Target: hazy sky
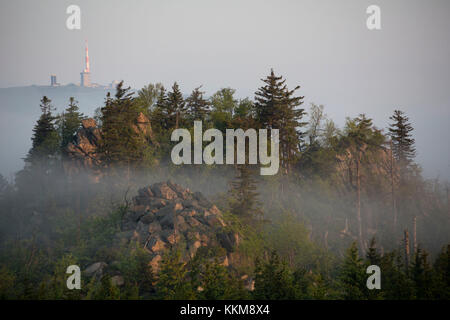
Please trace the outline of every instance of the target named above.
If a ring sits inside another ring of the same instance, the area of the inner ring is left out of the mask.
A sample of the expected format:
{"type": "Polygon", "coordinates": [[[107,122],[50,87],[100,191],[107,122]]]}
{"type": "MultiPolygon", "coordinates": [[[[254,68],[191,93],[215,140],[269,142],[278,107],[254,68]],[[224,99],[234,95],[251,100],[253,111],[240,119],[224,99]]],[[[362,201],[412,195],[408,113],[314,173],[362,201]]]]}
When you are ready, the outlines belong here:
{"type": "Polygon", "coordinates": [[[18,86],[49,83],[49,75],[54,72],[61,83],[78,83],[84,57],[84,38],[89,41],[92,81],[103,84],[122,79],[134,88],[138,88],[150,82],[162,82],[167,86],[177,79],[185,93],[202,84],[205,91],[209,94],[222,87],[235,87],[239,97],[252,96],[271,67],[286,77],[289,85],[301,85],[306,104],[313,102],[325,105],[325,111],[341,126],[347,116],[353,117],[362,111],[372,117],[378,126],[385,127],[393,110],[399,108],[407,112],[413,122],[419,154],[418,158],[428,176],[450,176],[450,0],[370,0],[309,0],[236,1],[196,0],[149,0],[41,1],[1,0],[0,17],[1,44],[0,49],[0,87],[18,86]],[[366,8],[373,3],[381,7],[382,31],[369,31],[366,27],[366,8]],[[66,9],[72,3],[81,7],[81,30],[67,30],[66,25],[66,9]]]}

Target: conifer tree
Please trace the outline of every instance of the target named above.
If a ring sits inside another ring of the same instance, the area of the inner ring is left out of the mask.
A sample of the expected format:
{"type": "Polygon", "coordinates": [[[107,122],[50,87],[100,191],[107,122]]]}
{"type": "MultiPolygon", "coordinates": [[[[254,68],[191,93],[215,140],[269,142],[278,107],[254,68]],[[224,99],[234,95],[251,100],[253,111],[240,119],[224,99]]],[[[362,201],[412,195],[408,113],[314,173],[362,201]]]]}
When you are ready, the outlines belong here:
{"type": "Polygon", "coordinates": [[[190,96],[186,99],[188,112],[189,113],[189,117],[192,121],[197,120],[204,121],[209,112],[209,105],[208,101],[203,98],[204,92],[200,91],[200,87],[196,87],[192,92],[190,96]]]}
{"type": "Polygon", "coordinates": [[[61,145],[63,151],[67,145],[73,140],[73,138],[77,131],[81,126],[81,122],[84,118],[83,114],[79,112],[78,102],[72,97],[70,97],[68,106],[62,114],[60,118],[61,145]]]}
{"type": "Polygon", "coordinates": [[[414,285],[415,299],[430,299],[432,296],[432,272],[431,267],[428,262],[428,253],[422,249],[423,248],[418,247],[414,257],[414,261],[410,272],[414,285]]]}
{"type": "Polygon", "coordinates": [[[154,110],[151,112],[152,127],[156,132],[161,133],[166,130],[168,129],[168,125],[167,104],[167,96],[166,91],[164,87],[161,87],[161,89],[157,98],[154,110]]]}
{"type": "Polygon", "coordinates": [[[296,289],[294,283],[294,278],[292,273],[285,262],[280,259],[275,251],[273,251],[270,256],[268,261],[264,263],[259,260],[256,261],[255,266],[255,286],[253,294],[254,299],[266,300],[265,299],[275,300],[296,299],[296,289]]]}
{"type": "Polygon", "coordinates": [[[357,242],[353,242],[350,248],[348,249],[347,254],[344,260],[340,274],[340,280],[342,284],[343,294],[343,298],[347,300],[358,300],[367,298],[366,278],[364,266],[362,260],[359,256],[358,249],[356,243],[357,242]]]}
{"type": "Polygon", "coordinates": [[[147,145],[146,140],[141,137],[135,125],[135,122],[139,113],[139,109],[134,100],[129,88],[123,88],[123,81],[117,85],[115,98],[112,98],[108,95],[105,102],[105,106],[101,108],[102,116],[102,137],[99,152],[102,161],[105,166],[119,165],[126,168],[128,177],[131,169],[137,167],[141,162],[147,145]]]}
{"type": "Polygon", "coordinates": [[[155,84],[149,84],[140,89],[137,94],[138,94],[136,101],[138,105],[142,108],[142,110],[146,115],[150,115],[164,87],[161,83],[157,83],[155,84]]]}
{"type": "Polygon", "coordinates": [[[155,288],[160,299],[169,300],[191,299],[195,297],[195,294],[188,280],[188,270],[185,263],[181,259],[181,255],[179,251],[173,248],[163,259],[161,263],[161,268],[158,276],[159,278],[155,288]]]}
{"type": "Polygon", "coordinates": [[[368,249],[366,255],[367,260],[370,265],[375,265],[379,266],[381,262],[381,257],[378,251],[375,238],[372,238],[368,249]]]}
{"type": "Polygon", "coordinates": [[[433,290],[433,296],[440,300],[450,300],[450,243],[442,249],[435,262],[433,268],[434,272],[434,276],[433,283],[434,281],[433,290]]]}
{"type": "Polygon", "coordinates": [[[298,130],[307,124],[301,121],[305,114],[304,108],[296,108],[303,103],[303,96],[294,96],[295,91],[300,88],[300,85],[289,91],[282,76],[276,76],[272,69],[270,74],[267,78],[262,80],[265,84],[255,94],[255,102],[256,117],[261,127],[269,129],[279,129],[280,139],[280,161],[282,166],[286,172],[290,169],[298,154],[302,146],[304,133],[298,130]]]}
{"type": "Polygon", "coordinates": [[[382,293],[384,299],[391,300],[398,300],[396,299],[405,300],[413,298],[413,288],[412,283],[405,271],[404,258],[397,250],[386,254],[382,258],[380,267],[382,271],[381,273],[382,293]]]}
{"type": "Polygon", "coordinates": [[[260,207],[260,203],[258,200],[259,193],[257,191],[256,182],[253,176],[253,169],[248,165],[238,165],[237,168],[238,173],[235,179],[231,184],[230,195],[231,195],[230,204],[231,212],[240,217],[247,222],[254,223],[262,218],[262,211],[260,207]]]}
{"type": "Polygon", "coordinates": [[[414,158],[416,153],[415,147],[414,145],[416,140],[412,138],[412,134],[413,128],[408,118],[403,111],[395,110],[393,115],[389,118],[393,121],[389,128],[389,135],[391,136],[393,147],[393,152],[396,159],[399,163],[401,167],[405,168],[412,164],[414,158]]]}
{"type": "Polygon", "coordinates": [[[168,126],[169,130],[174,128],[175,129],[179,128],[184,118],[186,109],[186,104],[178,85],[176,81],[172,86],[172,90],[167,95],[167,102],[165,105],[166,111],[166,115],[168,118],[168,126]]]}
{"type": "Polygon", "coordinates": [[[228,299],[242,299],[248,296],[240,279],[234,277],[226,267],[220,264],[217,258],[213,260],[210,258],[202,262],[201,283],[201,288],[203,289],[199,294],[199,299],[217,300],[228,299]]]}
{"type": "Polygon", "coordinates": [[[50,99],[45,96],[41,99],[41,115],[33,129],[32,146],[25,161],[31,164],[37,164],[38,162],[44,164],[50,164],[51,160],[55,158],[59,149],[59,136],[55,127],[55,118],[52,113],[54,110],[50,99]]]}

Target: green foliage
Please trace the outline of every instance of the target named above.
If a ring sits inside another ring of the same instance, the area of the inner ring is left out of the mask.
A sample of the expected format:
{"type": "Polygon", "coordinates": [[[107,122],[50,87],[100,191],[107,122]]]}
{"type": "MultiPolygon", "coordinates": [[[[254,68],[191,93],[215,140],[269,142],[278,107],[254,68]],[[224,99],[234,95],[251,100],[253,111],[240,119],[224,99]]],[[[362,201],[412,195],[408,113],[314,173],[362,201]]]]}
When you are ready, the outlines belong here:
{"type": "Polygon", "coordinates": [[[294,283],[294,278],[292,273],[288,267],[287,263],[279,258],[274,250],[265,264],[259,260],[256,261],[255,274],[255,288],[252,296],[256,299],[271,299],[275,300],[294,299],[296,298],[296,291],[294,283]]]}
{"type": "Polygon", "coordinates": [[[428,262],[428,254],[422,248],[418,247],[414,257],[414,261],[410,272],[413,283],[414,293],[416,298],[421,300],[426,299],[432,299],[432,271],[431,267],[428,262]]]}
{"type": "Polygon", "coordinates": [[[108,94],[104,106],[97,110],[96,116],[102,130],[102,141],[98,151],[103,164],[102,173],[127,168],[127,183],[134,190],[138,185],[169,176],[208,193],[222,195],[220,204],[227,226],[221,232],[239,233],[239,246],[226,258],[234,261],[227,268],[222,261],[227,254],[222,247],[200,248],[194,258],[188,259],[185,243],[178,243],[178,248],[164,256],[157,274],[149,266],[150,253],[135,243],[121,243],[122,219],[129,207],[125,205],[108,210],[122,196],[119,175],[104,175],[99,184],[91,184],[78,177],[60,175],[60,153],[74,137],[83,117],[74,98],[70,99],[68,107],[56,123],[50,99],[44,97],[41,101],[42,113],[33,130],[33,145],[26,159],[27,164],[11,184],[0,176],[0,298],[17,299],[342,299],[448,299],[450,295],[449,246],[443,249],[431,267],[427,253],[418,247],[408,268],[404,265],[405,257],[395,247],[399,235],[393,222],[393,206],[398,212],[397,226],[409,227],[413,216],[417,216],[419,241],[434,255],[449,234],[447,196],[443,183],[422,179],[419,167],[414,165],[414,142],[410,120],[400,111],[395,111],[389,133],[392,140],[395,161],[391,161],[386,145],[386,137],[365,114],[348,120],[342,132],[325,114],[323,106],[312,104],[308,126],[304,122],[303,97],[295,96],[296,89],[288,90],[284,79],[271,71],[253,100],[237,98],[235,89],[225,87],[207,98],[198,86],[185,100],[176,82],[168,94],[161,84],[146,86],[134,94],[120,82],[114,97],[108,94]],[[229,193],[225,190],[234,169],[226,166],[174,167],[170,161],[172,129],[183,127],[192,131],[193,120],[203,120],[203,129],[215,127],[223,132],[228,128],[280,128],[282,176],[254,178],[249,165],[239,165],[229,193]],[[78,264],[85,267],[100,261],[109,263],[103,276],[83,277],[82,291],[68,291],[65,285],[67,264],[78,264]],[[382,290],[367,290],[365,269],[369,265],[380,265],[382,272],[382,290]],[[150,118],[153,136],[150,140],[139,133],[136,120],[141,112],[150,118]],[[365,258],[361,258],[354,243],[342,261],[341,253],[354,238],[359,225],[365,258]],[[397,166],[407,167],[408,179],[397,179],[397,166]],[[355,190],[358,190],[360,221],[354,217],[355,190]],[[255,291],[248,291],[251,278],[255,278],[255,291]],[[372,241],[367,249],[367,242],[374,233],[379,243],[372,241]],[[117,283],[117,276],[123,277],[124,285],[117,283]],[[138,169],[139,173],[136,178],[130,173],[138,169]]]}
{"type": "Polygon", "coordinates": [[[259,221],[261,221],[262,213],[258,199],[259,194],[256,189],[256,182],[253,176],[255,171],[248,165],[238,165],[237,169],[238,173],[235,179],[231,184],[230,195],[230,204],[231,212],[236,215],[241,217],[245,222],[254,224],[259,221]]]}
{"type": "Polygon", "coordinates": [[[186,263],[181,260],[181,253],[177,250],[172,250],[163,257],[161,269],[159,272],[156,288],[159,298],[167,300],[178,300],[195,299],[195,292],[188,278],[188,270],[186,266],[186,263]]]}
{"type": "Polygon", "coordinates": [[[348,249],[347,254],[344,260],[340,274],[340,279],[342,291],[342,295],[344,299],[349,300],[358,300],[367,298],[366,277],[364,265],[362,260],[359,256],[359,254],[356,242],[353,242],[351,247],[348,249]]]}
{"type": "Polygon", "coordinates": [[[204,92],[200,91],[200,87],[198,87],[193,90],[191,94],[186,100],[188,113],[188,117],[192,122],[196,120],[205,121],[208,114],[210,110],[209,102],[203,98],[204,92]]]}
{"type": "Polygon", "coordinates": [[[155,84],[148,84],[138,91],[136,101],[137,104],[145,115],[150,116],[157,102],[158,98],[161,94],[164,89],[163,85],[160,82],[155,84]]]}
{"type": "Polygon", "coordinates": [[[101,278],[100,282],[94,282],[94,278],[89,286],[89,290],[87,295],[87,299],[92,300],[120,300],[120,291],[111,281],[111,277],[108,275],[106,275],[101,278]]]}
{"type": "Polygon", "coordinates": [[[299,85],[290,91],[285,84],[285,80],[280,76],[276,76],[272,69],[270,74],[267,78],[262,80],[265,84],[255,94],[255,102],[256,117],[261,127],[271,129],[279,129],[280,145],[280,159],[282,167],[289,171],[292,165],[297,159],[298,153],[304,142],[303,139],[304,133],[298,130],[307,124],[301,121],[305,114],[304,108],[296,108],[301,105],[304,97],[300,96],[294,97],[295,91],[301,87],[299,85]]]}
{"type": "Polygon", "coordinates": [[[98,151],[102,165],[111,169],[113,165],[125,167],[127,170],[127,175],[130,176],[130,169],[139,167],[143,162],[144,155],[146,150],[149,146],[147,141],[138,131],[136,127],[136,120],[140,111],[139,107],[132,96],[129,88],[123,88],[123,81],[117,85],[115,97],[114,99],[108,95],[105,102],[105,106],[101,108],[102,115],[101,119],[102,125],[102,137],[100,146],[98,151]]]}
{"type": "Polygon", "coordinates": [[[196,298],[205,300],[244,299],[248,298],[248,292],[244,287],[243,281],[235,276],[236,275],[219,262],[218,254],[213,252],[213,250],[208,250],[205,255],[201,253],[196,254],[194,260],[190,262],[190,277],[193,288],[197,290],[196,298]]]}
{"type": "Polygon", "coordinates": [[[4,266],[0,268],[0,300],[9,299],[15,297],[15,287],[14,287],[16,280],[16,278],[13,273],[4,266]]]}
{"type": "Polygon", "coordinates": [[[57,131],[55,127],[55,118],[51,112],[55,110],[51,104],[51,100],[44,96],[41,100],[41,115],[33,129],[32,146],[25,161],[33,165],[44,164],[47,169],[51,163],[53,165],[59,150],[59,141],[60,139],[57,131]]]}
{"type": "Polygon", "coordinates": [[[167,127],[171,132],[171,129],[176,129],[183,126],[183,121],[186,110],[186,104],[178,85],[176,81],[172,87],[172,91],[168,92],[167,96],[167,100],[165,106],[165,115],[167,118],[167,127]]]}
{"type": "Polygon", "coordinates": [[[389,134],[392,140],[393,146],[393,151],[394,155],[401,165],[402,166],[410,166],[415,156],[415,146],[414,148],[415,141],[412,137],[413,128],[404,112],[399,110],[395,110],[393,115],[388,119],[394,121],[390,126],[389,130],[389,134]]]}
{"type": "Polygon", "coordinates": [[[61,137],[61,146],[62,152],[66,147],[73,139],[77,131],[81,126],[81,122],[84,118],[83,114],[79,112],[78,103],[73,97],[70,97],[69,102],[69,106],[65,110],[59,117],[58,121],[59,129],[61,137]]]}
{"type": "Polygon", "coordinates": [[[442,249],[435,262],[433,267],[434,275],[433,284],[434,282],[433,291],[433,297],[440,300],[450,300],[450,244],[442,249]]]}

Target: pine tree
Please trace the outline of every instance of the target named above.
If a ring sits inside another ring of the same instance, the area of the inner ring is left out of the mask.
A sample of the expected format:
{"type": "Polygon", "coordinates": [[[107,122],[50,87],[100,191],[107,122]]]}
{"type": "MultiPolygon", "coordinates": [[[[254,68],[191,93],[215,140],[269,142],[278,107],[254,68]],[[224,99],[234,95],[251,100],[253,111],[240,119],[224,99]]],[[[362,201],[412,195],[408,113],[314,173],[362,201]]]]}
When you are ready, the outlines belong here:
{"type": "Polygon", "coordinates": [[[114,99],[108,95],[105,102],[105,106],[101,108],[102,116],[102,137],[99,152],[103,165],[110,168],[114,165],[126,167],[128,179],[129,178],[130,170],[140,165],[144,156],[145,151],[148,146],[147,142],[140,134],[136,128],[135,123],[139,113],[139,109],[134,100],[129,88],[123,88],[123,81],[117,85],[117,90],[114,99]]]}
{"type": "Polygon", "coordinates": [[[174,249],[164,257],[161,263],[161,268],[158,276],[159,278],[156,287],[157,294],[160,299],[169,300],[191,299],[195,297],[195,294],[188,279],[188,270],[185,263],[181,259],[181,253],[177,250],[174,249]]]}
{"type": "Polygon", "coordinates": [[[442,249],[435,262],[433,267],[434,273],[433,297],[434,297],[440,300],[450,300],[450,244],[442,249]]]}
{"type": "Polygon", "coordinates": [[[67,145],[72,142],[73,138],[77,131],[81,127],[81,123],[84,117],[82,113],[79,112],[78,102],[71,96],[69,100],[69,105],[62,114],[60,118],[61,145],[63,151],[67,145]]]}
{"type": "Polygon", "coordinates": [[[190,96],[186,99],[187,105],[187,109],[189,114],[189,118],[193,121],[198,120],[204,121],[209,112],[209,105],[208,101],[203,98],[204,92],[200,91],[200,87],[196,87],[192,92],[190,96]]]}
{"type": "Polygon", "coordinates": [[[167,102],[165,105],[166,111],[166,115],[168,118],[168,129],[176,129],[180,127],[184,118],[186,110],[186,104],[178,85],[176,81],[172,87],[172,91],[167,94],[167,102]]]}
{"type": "Polygon", "coordinates": [[[200,299],[215,300],[221,300],[225,299],[229,300],[234,299],[242,299],[247,296],[241,280],[234,277],[226,267],[220,264],[217,258],[214,258],[214,261],[208,260],[204,262],[201,275],[201,289],[199,296],[200,299]]]}
{"type": "Polygon", "coordinates": [[[254,223],[262,218],[262,211],[260,207],[260,203],[258,200],[259,193],[257,191],[256,182],[253,176],[253,169],[248,165],[238,165],[237,168],[238,174],[235,179],[231,184],[231,188],[229,192],[231,197],[230,200],[230,207],[232,213],[240,217],[247,222],[254,223]]]}
{"type": "Polygon", "coordinates": [[[412,137],[413,128],[408,118],[405,113],[399,110],[395,110],[393,116],[389,117],[393,122],[389,128],[389,135],[391,136],[393,147],[393,152],[396,159],[401,167],[405,168],[412,164],[414,158],[416,153],[415,146],[414,148],[415,141],[412,137]]]}
{"type": "Polygon", "coordinates": [[[351,246],[348,250],[340,274],[340,280],[342,284],[343,294],[343,298],[347,300],[359,300],[367,298],[366,277],[365,272],[364,265],[361,258],[360,259],[356,242],[353,242],[351,246]]]}
{"type": "Polygon", "coordinates": [[[430,299],[432,296],[432,272],[431,267],[428,262],[428,253],[419,247],[418,247],[414,257],[414,261],[410,272],[414,285],[415,299],[430,299]]]}
{"type": "Polygon", "coordinates": [[[254,299],[266,300],[265,299],[275,300],[296,299],[296,289],[294,283],[294,278],[292,273],[285,262],[279,258],[275,251],[273,251],[270,256],[268,262],[263,263],[259,260],[256,261],[255,266],[255,285],[253,295],[254,299]]]}
{"type": "Polygon", "coordinates": [[[303,143],[303,139],[304,133],[298,130],[307,124],[301,121],[305,114],[305,110],[297,107],[303,103],[303,96],[294,97],[294,92],[300,88],[300,85],[289,91],[281,75],[276,77],[272,69],[270,74],[267,78],[262,80],[265,84],[255,94],[255,102],[256,117],[261,127],[269,129],[279,129],[280,139],[280,157],[281,165],[285,170],[285,172],[289,171],[299,152],[303,143]]]}
{"type": "Polygon", "coordinates": [[[396,251],[385,254],[382,258],[380,267],[382,271],[381,273],[382,293],[384,299],[391,300],[408,300],[413,298],[413,286],[411,281],[405,272],[404,257],[396,251]]]}
{"type": "Polygon", "coordinates": [[[162,87],[157,98],[155,106],[151,114],[152,128],[156,133],[161,134],[167,130],[168,128],[167,102],[167,96],[166,91],[164,87],[162,87]]]}
{"type": "Polygon", "coordinates": [[[51,104],[51,100],[44,96],[41,100],[41,115],[33,129],[32,146],[26,158],[26,162],[34,165],[38,163],[44,164],[47,168],[51,161],[57,156],[59,148],[59,136],[55,127],[55,118],[51,112],[55,110],[51,104]]]}
{"type": "Polygon", "coordinates": [[[375,265],[379,266],[381,262],[381,256],[378,251],[376,242],[375,238],[372,238],[368,249],[366,254],[366,258],[369,265],[375,265]]]}

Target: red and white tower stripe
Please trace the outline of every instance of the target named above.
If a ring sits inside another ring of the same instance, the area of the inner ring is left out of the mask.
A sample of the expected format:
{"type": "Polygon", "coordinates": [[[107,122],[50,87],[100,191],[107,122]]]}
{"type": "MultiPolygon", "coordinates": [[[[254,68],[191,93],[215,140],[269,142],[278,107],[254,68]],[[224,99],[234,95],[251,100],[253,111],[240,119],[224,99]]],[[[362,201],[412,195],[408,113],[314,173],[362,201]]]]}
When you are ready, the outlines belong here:
{"type": "Polygon", "coordinates": [[[85,68],[84,72],[87,73],[91,72],[90,71],[89,57],[88,50],[88,43],[86,39],[86,47],[85,51],[86,49],[85,58],[85,68]]]}

